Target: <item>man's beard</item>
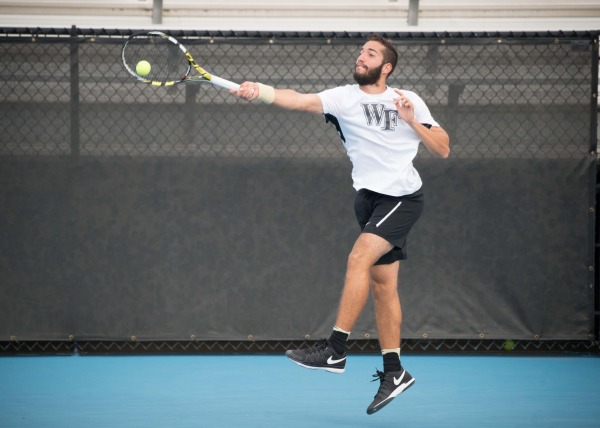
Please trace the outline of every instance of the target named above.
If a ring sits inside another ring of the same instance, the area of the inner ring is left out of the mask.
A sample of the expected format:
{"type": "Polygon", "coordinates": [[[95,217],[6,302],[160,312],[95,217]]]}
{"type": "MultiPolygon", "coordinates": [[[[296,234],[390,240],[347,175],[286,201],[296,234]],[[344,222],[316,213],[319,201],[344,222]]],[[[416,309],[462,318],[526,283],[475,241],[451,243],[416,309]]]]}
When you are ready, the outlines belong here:
{"type": "Polygon", "coordinates": [[[358,74],[358,71],[355,67],[354,76],[353,74],[354,79],[358,84],[362,86],[367,85],[373,85],[377,83],[381,75],[382,68],[384,64],[382,63],[379,67],[369,70],[363,74],[358,74]]]}

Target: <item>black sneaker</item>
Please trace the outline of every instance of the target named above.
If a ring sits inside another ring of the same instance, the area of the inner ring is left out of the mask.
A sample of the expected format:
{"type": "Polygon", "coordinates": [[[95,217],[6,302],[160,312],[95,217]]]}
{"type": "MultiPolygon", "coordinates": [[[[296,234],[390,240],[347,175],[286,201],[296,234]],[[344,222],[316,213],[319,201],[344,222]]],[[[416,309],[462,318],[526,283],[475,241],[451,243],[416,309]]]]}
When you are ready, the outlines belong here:
{"type": "Polygon", "coordinates": [[[391,372],[385,373],[378,370],[374,377],[373,381],[380,380],[380,387],[373,401],[367,409],[367,414],[373,414],[381,409],[397,396],[414,384],[415,380],[406,370],[403,369],[398,372],[391,372]]]}
{"type": "Polygon", "coordinates": [[[345,369],[346,359],[346,354],[339,355],[336,352],[326,339],[320,340],[314,345],[306,349],[294,350],[290,350],[286,351],[286,356],[300,366],[311,369],[319,369],[334,373],[343,373],[345,369]]]}

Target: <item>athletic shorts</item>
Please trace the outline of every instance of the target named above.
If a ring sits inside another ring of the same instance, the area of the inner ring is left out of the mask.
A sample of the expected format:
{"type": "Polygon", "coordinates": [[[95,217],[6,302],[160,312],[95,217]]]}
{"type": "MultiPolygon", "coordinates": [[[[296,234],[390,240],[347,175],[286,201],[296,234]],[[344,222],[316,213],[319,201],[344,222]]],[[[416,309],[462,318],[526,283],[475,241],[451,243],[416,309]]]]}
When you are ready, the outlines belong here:
{"type": "Polygon", "coordinates": [[[381,194],[365,189],[360,189],[356,195],[354,208],[356,217],[362,232],[378,235],[394,245],[393,249],[378,260],[375,265],[390,264],[407,258],[407,237],[409,232],[421,215],[424,204],[424,197],[421,190],[409,195],[395,197],[381,194]]]}

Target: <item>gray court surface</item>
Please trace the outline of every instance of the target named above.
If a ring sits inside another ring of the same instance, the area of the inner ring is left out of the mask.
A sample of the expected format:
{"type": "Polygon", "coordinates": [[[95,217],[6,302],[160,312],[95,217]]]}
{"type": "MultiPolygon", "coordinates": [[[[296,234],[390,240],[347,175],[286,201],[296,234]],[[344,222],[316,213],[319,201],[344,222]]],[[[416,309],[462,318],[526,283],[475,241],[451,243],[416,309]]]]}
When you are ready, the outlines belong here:
{"type": "Polygon", "coordinates": [[[417,379],[415,385],[379,412],[370,416],[364,412],[377,390],[378,382],[369,382],[377,367],[381,369],[381,358],[377,355],[350,355],[345,373],[340,375],[308,370],[295,365],[283,356],[168,356],[0,357],[0,427],[287,427],[537,427],[600,427],[600,357],[448,356],[403,356],[404,367],[417,379]]]}

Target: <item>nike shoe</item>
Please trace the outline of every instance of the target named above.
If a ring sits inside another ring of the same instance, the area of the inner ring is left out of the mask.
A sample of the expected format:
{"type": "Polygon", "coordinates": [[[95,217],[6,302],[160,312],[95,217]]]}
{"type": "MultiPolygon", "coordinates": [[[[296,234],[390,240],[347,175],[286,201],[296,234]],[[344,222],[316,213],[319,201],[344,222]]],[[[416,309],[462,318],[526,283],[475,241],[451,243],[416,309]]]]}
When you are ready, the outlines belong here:
{"type": "Polygon", "coordinates": [[[380,380],[380,387],[373,401],[367,409],[367,414],[372,414],[380,410],[402,392],[414,384],[415,380],[406,370],[402,369],[400,372],[391,372],[385,373],[378,370],[374,377],[373,381],[380,380]]]}
{"type": "Polygon", "coordinates": [[[311,369],[319,369],[334,373],[343,373],[345,369],[346,359],[346,354],[339,355],[336,352],[326,339],[320,340],[314,345],[306,349],[296,350],[290,350],[286,351],[286,356],[300,366],[311,369]]]}

